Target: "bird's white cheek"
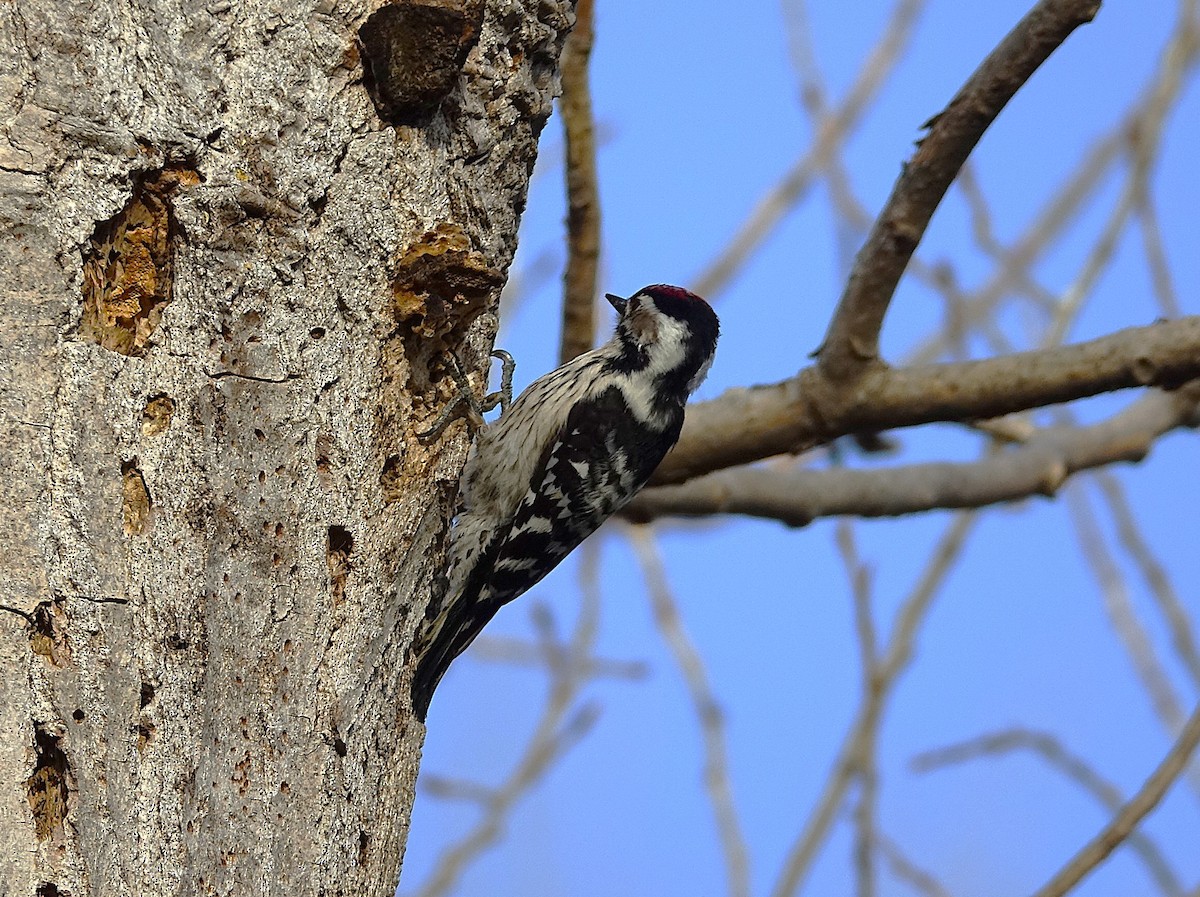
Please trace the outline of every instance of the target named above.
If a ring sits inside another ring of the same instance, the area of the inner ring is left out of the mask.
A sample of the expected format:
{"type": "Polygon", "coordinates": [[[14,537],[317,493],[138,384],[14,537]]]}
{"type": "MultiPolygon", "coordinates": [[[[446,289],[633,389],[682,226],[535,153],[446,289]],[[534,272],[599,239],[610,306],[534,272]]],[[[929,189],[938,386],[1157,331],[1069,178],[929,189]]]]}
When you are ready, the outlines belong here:
{"type": "Polygon", "coordinates": [[[711,355],[702,365],[695,376],[691,380],[688,385],[687,390],[689,394],[696,391],[706,378],[713,362],[711,355]]]}

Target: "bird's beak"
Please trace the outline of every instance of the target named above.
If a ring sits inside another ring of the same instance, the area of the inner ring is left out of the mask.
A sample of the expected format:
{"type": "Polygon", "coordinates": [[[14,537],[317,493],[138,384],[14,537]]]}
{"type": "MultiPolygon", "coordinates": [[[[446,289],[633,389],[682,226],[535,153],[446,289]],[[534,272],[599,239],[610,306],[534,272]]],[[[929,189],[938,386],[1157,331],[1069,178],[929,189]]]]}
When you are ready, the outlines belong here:
{"type": "Polygon", "coordinates": [[[613,294],[605,294],[606,299],[607,299],[617,312],[619,316],[623,316],[629,300],[613,294]]]}

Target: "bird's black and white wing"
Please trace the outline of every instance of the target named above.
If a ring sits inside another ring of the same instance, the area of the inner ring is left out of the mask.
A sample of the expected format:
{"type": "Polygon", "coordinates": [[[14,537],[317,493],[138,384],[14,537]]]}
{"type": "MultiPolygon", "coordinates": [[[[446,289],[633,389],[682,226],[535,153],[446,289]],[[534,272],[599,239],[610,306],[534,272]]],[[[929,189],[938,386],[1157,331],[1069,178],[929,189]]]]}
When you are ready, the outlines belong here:
{"type": "Polygon", "coordinates": [[[492,533],[472,560],[468,577],[448,598],[441,622],[418,668],[413,699],[429,697],[449,664],[469,645],[500,608],[532,587],[614,513],[628,503],[648,479],[678,436],[684,414],[680,406],[669,421],[667,433],[645,426],[630,412],[621,391],[614,386],[595,398],[572,407],[567,420],[539,458],[527,490],[510,521],[492,533]]]}

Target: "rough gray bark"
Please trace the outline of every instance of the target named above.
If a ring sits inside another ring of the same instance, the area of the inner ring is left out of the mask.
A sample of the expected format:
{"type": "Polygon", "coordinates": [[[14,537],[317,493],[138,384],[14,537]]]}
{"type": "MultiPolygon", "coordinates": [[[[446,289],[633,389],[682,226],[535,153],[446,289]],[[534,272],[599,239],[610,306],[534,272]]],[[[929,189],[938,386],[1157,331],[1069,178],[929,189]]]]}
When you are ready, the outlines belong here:
{"type": "Polygon", "coordinates": [[[368,97],[356,39],[372,8],[327,0],[216,2],[39,0],[0,7],[0,91],[10,111],[0,144],[0,462],[7,475],[0,499],[4,538],[0,578],[0,892],[7,895],[391,894],[396,885],[424,732],[408,708],[406,648],[429,595],[467,438],[460,423],[430,446],[415,440],[454,389],[438,360],[444,346],[464,346],[467,365],[481,368],[495,328],[492,310],[512,256],[538,133],[549,112],[569,0],[403,0],[372,34],[368,97]],[[405,72],[405,49],[448,40],[436,64],[462,70],[405,72]],[[413,107],[404,108],[404,80],[421,81],[413,107]]]}

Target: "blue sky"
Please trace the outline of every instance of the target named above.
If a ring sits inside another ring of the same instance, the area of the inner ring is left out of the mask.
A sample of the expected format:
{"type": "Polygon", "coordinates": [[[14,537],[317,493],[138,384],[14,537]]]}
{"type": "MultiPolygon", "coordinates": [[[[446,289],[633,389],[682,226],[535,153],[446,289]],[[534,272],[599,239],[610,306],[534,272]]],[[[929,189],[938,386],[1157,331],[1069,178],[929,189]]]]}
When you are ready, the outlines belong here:
{"type": "MultiPolygon", "coordinates": [[[[899,685],[881,730],[881,821],[886,833],[956,894],[988,897],[1034,891],[1106,821],[1096,803],[1026,753],[979,761],[940,772],[914,774],[908,760],[921,751],[1014,725],[1051,731],[1129,795],[1171,745],[1113,630],[1062,501],[1035,500],[983,513],[921,632],[915,664],[899,685]]],[[[607,136],[599,158],[605,238],[601,289],[626,294],[649,282],[691,283],[814,136],[799,102],[780,4],[598,1],[593,79],[596,114],[607,136]]],[[[796,531],[765,521],[727,520],[657,527],[671,585],[727,716],[734,794],[750,852],[754,893],[766,893],[817,795],[856,705],[860,683],[849,591],[829,520],[796,531]]],[[[643,682],[598,681],[585,691],[603,710],[596,726],[516,808],[502,844],[470,868],[457,893],[465,895],[703,895],[723,893],[725,879],[712,814],[700,784],[703,758],[698,727],[679,673],[656,630],[633,552],[614,526],[601,532],[602,656],[647,661],[651,673],[643,682]]],[[[1166,0],[1110,2],[1023,87],[972,156],[1001,241],[1015,240],[1092,142],[1111,128],[1150,79],[1177,12],[1166,0]]],[[[716,365],[698,397],[790,376],[818,344],[841,289],[843,265],[827,193],[817,188],[787,218],[727,289],[713,298],[724,328],[716,365]]],[[[880,208],[924,121],[941,108],[979,61],[1028,8],[1027,3],[968,4],[930,1],[904,59],[843,154],[855,191],[871,211],[880,208]]],[[[448,674],[432,705],[423,770],[496,784],[523,748],[543,700],[545,676],[534,670],[483,663],[467,654],[448,674]]],[[[1196,434],[1165,438],[1145,464],[1117,471],[1141,523],[1194,619],[1200,618],[1199,489],[1196,434]]],[[[1199,313],[1200,254],[1195,250],[1200,93],[1190,84],[1170,121],[1153,186],[1174,278],[1185,312],[1199,313]]],[[[900,520],[856,523],[860,555],[872,566],[881,631],[916,580],[951,515],[933,513],[900,520]]],[[[814,45],[834,102],[844,95],[883,27],[892,4],[869,0],[856,4],[810,3],[814,45]]],[[[1089,338],[1157,318],[1138,230],[1130,227],[1069,340],[1089,338]]],[[[504,316],[500,344],[516,354],[518,389],[556,363],[559,283],[557,274],[504,316]]],[[[547,125],[514,272],[549,250],[562,258],[561,122],[547,125]]],[[[474,806],[418,796],[401,890],[410,894],[425,879],[439,851],[478,818],[474,806]]],[[[1147,825],[1187,885],[1200,881],[1200,798],[1181,783],[1147,825]]],[[[1073,282],[1124,181],[1110,174],[1092,204],[1033,272],[1055,293],[1073,282]]],[[[966,204],[952,190],[918,253],[925,260],[950,259],[967,288],[983,282],[992,268],[972,242],[966,204]]],[[[566,631],[580,606],[574,558],[495,619],[487,634],[530,638],[530,604],[549,605],[566,631]]],[[[884,352],[895,361],[939,324],[943,302],[926,288],[907,278],[885,323],[884,352]]],[[[899,433],[905,454],[878,464],[976,457],[980,440],[950,426],[899,433]]],[[[843,817],[808,880],[807,894],[841,894],[853,889],[850,825],[843,817]]],[[[1123,848],[1076,892],[1085,897],[1152,892],[1144,868],[1123,848]]],[[[1199,697],[1170,659],[1169,641],[1133,568],[1116,548],[1131,592],[1188,708],[1199,697]]],[[[1123,394],[1080,404],[1082,419],[1103,418],[1133,399],[1123,394]]],[[[1016,302],[1002,322],[1013,339],[1027,332],[1031,319],[1016,302]]],[[[1113,525],[1089,489],[1100,527],[1114,546],[1113,525]]],[[[881,895],[913,893],[884,872],[881,895]]]]}

